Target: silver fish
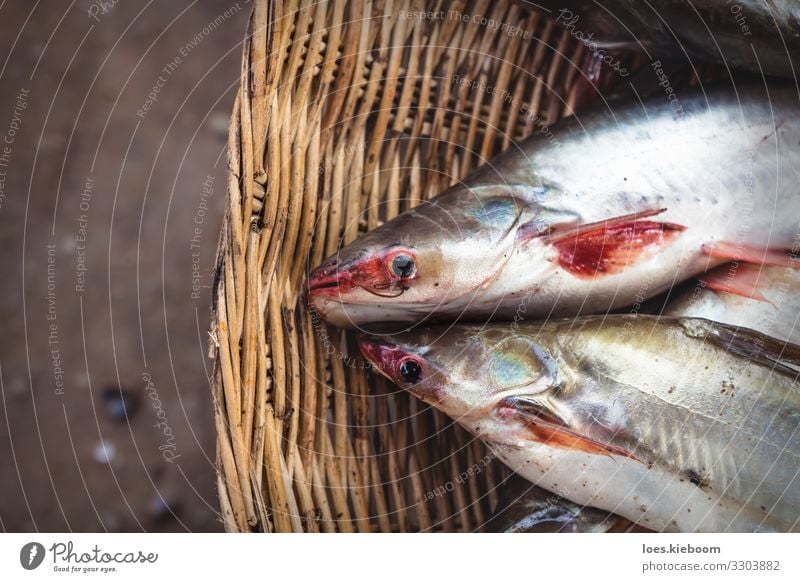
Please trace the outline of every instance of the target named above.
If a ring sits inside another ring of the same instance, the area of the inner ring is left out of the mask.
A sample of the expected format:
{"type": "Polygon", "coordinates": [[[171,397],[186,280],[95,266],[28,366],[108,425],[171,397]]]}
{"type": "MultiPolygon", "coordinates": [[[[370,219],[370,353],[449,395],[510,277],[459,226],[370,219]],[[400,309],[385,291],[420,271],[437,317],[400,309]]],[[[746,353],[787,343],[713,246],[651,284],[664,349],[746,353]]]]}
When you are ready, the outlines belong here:
{"type": "MultiPolygon", "coordinates": [[[[685,288],[660,311],[665,316],[702,318],[758,331],[779,340],[800,343],[800,272],[789,268],[728,264],[711,271],[706,278],[686,283],[685,288]]],[[[484,527],[482,531],[500,533],[576,532],[595,533],[614,531],[628,531],[627,520],[597,509],[578,505],[513,476],[500,492],[501,503],[484,527]]]]}
{"type": "Polygon", "coordinates": [[[604,312],[647,299],[687,279],[734,258],[755,263],[784,264],[800,227],[800,147],[800,109],[795,87],[773,86],[767,89],[750,86],[731,91],[688,92],[679,96],[681,114],[666,97],[568,119],[553,128],[553,139],[540,134],[507,151],[456,186],[366,234],[333,255],[308,276],[308,302],[326,320],[339,326],[356,326],[369,322],[494,317],[512,320],[604,312]]]}
{"type": "Polygon", "coordinates": [[[498,507],[480,530],[486,533],[603,533],[615,531],[627,531],[631,524],[625,519],[594,508],[581,506],[531,484],[527,481],[513,475],[498,493],[500,500],[498,507]]]}
{"type": "Polygon", "coordinates": [[[709,0],[651,0],[645,3],[638,0],[604,0],[601,5],[592,0],[537,0],[533,2],[518,1],[519,4],[540,8],[554,18],[556,23],[586,45],[590,52],[601,58],[613,49],[632,49],[644,51],[652,60],[669,58],[684,60],[694,64],[698,61],[717,62],[728,67],[794,79],[800,71],[800,3],[789,0],[741,0],[731,1],[709,0]]]}
{"type": "Polygon", "coordinates": [[[799,531],[800,523],[800,348],[752,332],[701,319],[642,316],[597,316],[538,324],[459,325],[384,336],[360,336],[361,351],[375,369],[406,390],[444,412],[485,441],[510,468],[533,483],[582,506],[590,506],[619,515],[646,528],[661,531],[708,532],[799,531]]]}

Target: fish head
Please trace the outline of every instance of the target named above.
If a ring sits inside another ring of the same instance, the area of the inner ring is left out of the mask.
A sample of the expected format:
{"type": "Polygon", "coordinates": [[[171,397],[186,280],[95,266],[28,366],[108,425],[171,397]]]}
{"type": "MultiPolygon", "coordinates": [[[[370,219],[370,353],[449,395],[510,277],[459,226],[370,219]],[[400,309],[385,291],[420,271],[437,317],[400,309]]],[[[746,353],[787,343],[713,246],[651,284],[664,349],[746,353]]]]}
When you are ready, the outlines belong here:
{"type": "Polygon", "coordinates": [[[455,326],[448,330],[442,327],[424,328],[392,335],[359,334],[359,346],[364,356],[377,371],[402,388],[448,415],[482,437],[492,440],[507,441],[508,432],[519,429],[513,410],[516,402],[543,400],[563,382],[556,361],[545,347],[526,337],[519,336],[510,329],[486,329],[479,326],[455,326]]]}
{"type": "Polygon", "coordinates": [[[514,226],[518,220],[520,205],[511,197],[462,201],[456,196],[443,195],[401,215],[364,235],[342,248],[310,273],[306,290],[308,304],[328,322],[339,326],[356,327],[364,323],[386,321],[403,322],[420,321],[437,312],[453,311],[469,305],[471,299],[492,281],[510,255],[514,241],[514,226]]]}

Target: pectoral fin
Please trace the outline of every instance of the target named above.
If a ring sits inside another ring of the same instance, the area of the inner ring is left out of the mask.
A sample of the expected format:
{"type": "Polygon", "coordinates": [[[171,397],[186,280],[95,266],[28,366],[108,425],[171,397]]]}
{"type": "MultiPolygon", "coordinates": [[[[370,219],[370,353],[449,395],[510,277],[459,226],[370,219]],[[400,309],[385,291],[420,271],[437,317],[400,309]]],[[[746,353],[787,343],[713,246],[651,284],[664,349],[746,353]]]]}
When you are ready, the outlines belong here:
{"type": "Polygon", "coordinates": [[[579,226],[570,232],[560,233],[556,229],[553,234],[553,246],[558,252],[557,260],[560,266],[576,277],[593,278],[599,275],[617,273],[634,264],[644,257],[648,251],[667,245],[687,227],[672,223],[644,219],[662,213],[667,209],[657,209],[618,217],[603,221],[579,226]]]}
{"type": "Polygon", "coordinates": [[[534,440],[553,446],[578,450],[591,454],[600,454],[608,456],[621,456],[640,461],[629,451],[613,445],[598,442],[578,434],[565,427],[554,425],[542,420],[529,420],[528,429],[534,440]]]}
{"type": "Polygon", "coordinates": [[[609,456],[620,456],[643,462],[630,452],[620,447],[607,443],[600,442],[576,432],[564,423],[556,414],[537,403],[523,398],[513,397],[504,399],[499,408],[500,414],[517,418],[525,423],[525,436],[530,439],[554,447],[578,450],[591,454],[597,454],[609,456]]]}

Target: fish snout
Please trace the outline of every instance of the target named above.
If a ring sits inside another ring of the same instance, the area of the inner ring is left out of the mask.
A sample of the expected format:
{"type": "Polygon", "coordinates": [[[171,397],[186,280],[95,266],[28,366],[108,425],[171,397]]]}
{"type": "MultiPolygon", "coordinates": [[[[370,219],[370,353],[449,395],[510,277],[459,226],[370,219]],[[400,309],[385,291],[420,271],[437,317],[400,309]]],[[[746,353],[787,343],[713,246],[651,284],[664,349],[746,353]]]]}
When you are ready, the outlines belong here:
{"type": "Polygon", "coordinates": [[[444,386],[438,386],[436,382],[430,382],[429,376],[435,373],[435,370],[424,358],[403,346],[399,346],[378,336],[363,333],[358,335],[357,340],[364,358],[368,360],[374,370],[383,375],[400,387],[426,402],[433,404],[441,402],[447,394],[444,386]]]}
{"type": "Polygon", "coordinates": [[[364,333],[358,333],[357,340],[361,353],[374,368],[381,371],[385,371],[390,359],[389,357],[394,346],[376,336],[364,333]]]}
{"type": "Polygon", "coordinates": [[[374,370],[383,375],[395,383],[405,387],[404,383],[409,380],[416,382],[419,378],[403,378],[402,372],[406,371],[406,362],[412,359],[407,352],[398,346],[380,336],[363,333],[359,333],[357,339],[359,347],[364,357],[370,364],[374,370]]]}
{"type": "Polygon", "coordinates": [[[350,273],[335,259],[331,259],[314,269],[309,276],[306,285],[306,294],[310,297],[315,294],[324,294],[331,295],[341,292],[350,279],[350,273]]]}

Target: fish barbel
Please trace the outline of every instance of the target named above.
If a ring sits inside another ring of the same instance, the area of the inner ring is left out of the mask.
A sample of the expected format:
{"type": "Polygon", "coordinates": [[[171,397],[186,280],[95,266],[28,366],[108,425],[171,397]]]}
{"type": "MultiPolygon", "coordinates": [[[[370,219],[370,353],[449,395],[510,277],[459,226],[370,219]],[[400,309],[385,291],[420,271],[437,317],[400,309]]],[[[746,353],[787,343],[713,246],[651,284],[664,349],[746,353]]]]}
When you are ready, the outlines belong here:
{"type": "Polygon", "coordinates": [[[512,148],[447,191],[356,239],[320,265],[309,276],[306,295],[310,304],[328,323],[353,327],[369,322],[502,318],[507,320],[598,313],[647,299],[684,280],[733,259],[764,264],[785,264],[788,250],[800,234],[800,109],[795,87],[752,87],[729,91],[697,91],[679,95],[682,111],[679,115],[665,96],[565,120],[552,128],[552,138],[539,134],[512,148]]]}
{"type": "Polygon", "coordinates": [[[378,371],[414,395],[449,415],[486,443],[512,469],[533,483],[573,502],[614,513],[644,527],[659,531],[799,531],[800,523],[800,387],[797,382],[800,347],[773,340],[758,333],[700,319],[618,315],[589,317],[538,324],[434,327],[393,335],[360,335],[360,350],[378,371]]]}

